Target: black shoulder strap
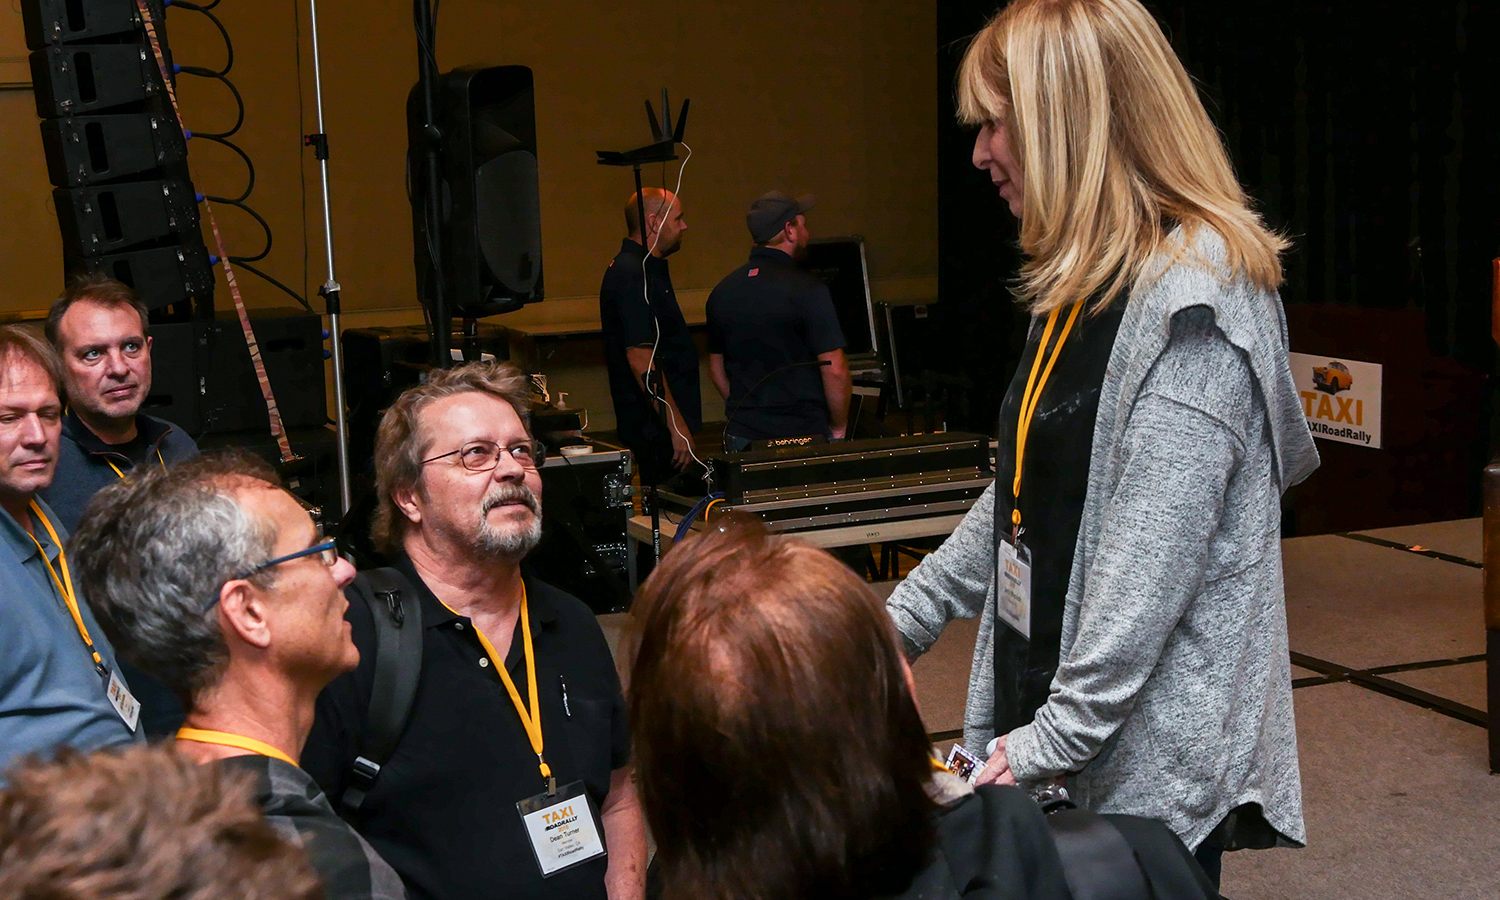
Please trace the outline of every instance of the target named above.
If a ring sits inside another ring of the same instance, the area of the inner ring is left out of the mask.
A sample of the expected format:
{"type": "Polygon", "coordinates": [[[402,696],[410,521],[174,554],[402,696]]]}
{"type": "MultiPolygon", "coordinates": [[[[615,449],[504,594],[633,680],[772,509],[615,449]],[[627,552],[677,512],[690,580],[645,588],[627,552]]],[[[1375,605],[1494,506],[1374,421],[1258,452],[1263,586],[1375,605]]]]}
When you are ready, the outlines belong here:
{"type": "Polygon", "coordinates": [[[421,672],[423,628],[420,602],[414,589],[398,570],[387,567],[365,571],[359,576],[367,582],[368,590],[354,590],[369,605],[375,627],[375,669],[364,738],[358,755],[350,767],[348,785],[340,798],[340,814],[351,822],[358,816],[364,799],[392,754],[409,717],[421,672]]]}
{"type": "Polygon", "coordinates": [[[1152,900],[1155,895],[1141,868],[1134,851],[1121,832],[1106,818],[1083,809],[1064,809],[1045,816],[1062,863],[1064,877],[1074,900],[1152,900]]]}

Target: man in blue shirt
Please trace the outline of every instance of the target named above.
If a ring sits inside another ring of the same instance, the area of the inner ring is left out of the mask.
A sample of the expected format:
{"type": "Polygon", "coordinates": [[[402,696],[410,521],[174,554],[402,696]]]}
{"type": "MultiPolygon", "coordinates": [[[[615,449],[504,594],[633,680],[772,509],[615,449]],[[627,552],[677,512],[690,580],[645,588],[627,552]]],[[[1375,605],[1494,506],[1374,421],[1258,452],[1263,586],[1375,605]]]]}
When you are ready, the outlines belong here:
{"type": "Polygon", "coordinates": [[[7,646],[0,658],[0,771],[22,754],[48,754],[62,744],[85,751],[137,741],[139,707],[117,670],[115,654],[84,599],[75,590],[63,545],[68,532],[36,493],[52,481],[58,455],[62,413],[60,362],[40,334],[24,326],[0,326],[0,618],[5,624],[7,646]]]}
{"type": "Polygon", "coordinates": [[[673,291],[667,257],[678,250],[687,227],[680,200],[669,191],[650,187],[642,191],[646,214],[644,234],[635,195],[624,208],[628,234],[605,274],[600,288],[600,308],[606,363],[620,438],[635,455],[643,484],[659,484],[690,465],[692,436],[702,425],[698,351],[673,291]]]}

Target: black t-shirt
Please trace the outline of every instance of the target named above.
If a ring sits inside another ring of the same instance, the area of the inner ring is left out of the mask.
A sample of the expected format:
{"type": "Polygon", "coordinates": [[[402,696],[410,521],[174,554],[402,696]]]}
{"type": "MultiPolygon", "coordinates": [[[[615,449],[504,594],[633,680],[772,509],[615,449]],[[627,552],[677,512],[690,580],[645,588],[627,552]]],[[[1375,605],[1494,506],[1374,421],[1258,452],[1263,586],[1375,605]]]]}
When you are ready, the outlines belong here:
{"type": "Polygon", "coordinates": [[[827,287],[821,280],[797,267],[789,255],[779,250],[757,247],[751,251],[749,262],[723,279],[712,292],[707,303],[709,353],[722,355],[731,390],[725,406],[729,416],[728,433],[742,438],[765,439],[829,434],[827,401],[817,356],[847,346],[827,287]]]}
{"type": "MultiPolygon", "coordinates": [[[[551,900],[556,897],[605,899],[603,856],[543,880],[515,804],[544,790],[537,759],[502,681],[490,666],[470,622],[438,602],[403,556],[396,564],[420,594],[424,631],[422,673],[407,728],[363,804],[359,832],[402,877],[413,900],[551,900]]],[[[581,601],[541,582],[526,578],[545,756],[560,786],[582,779],[597,811],[605,802],[612,772],[628,764],[630,752],[623,697],[609,647],[595,617],[581,601]]],[[[361,658],[358,669],[335,680],[318,698],[316,720],[300,763],[337,805],[364,736],[374,670],[374,628],[367,602],[351,595],[348,617],[361,658]]],[[[522,698],[528,691],[519,621],[505,664],[522,698]]],[[[366,590],[361,578],[348,591],[366,590]]]]}
{"type": "MultiPolygon", "coordinates": [[[[1081,313],[1039,398],[1029,432],[1019,502],[1023,517],[1021,541],[1032,555],[1030,642],[999,619],[995,627],[995,730],[1000,736],[1031,722],[1035,713],[1046,701],[1059,658],[1062,617],[1085,498],[1100,391],[1127,300],[1120,299],[1099,316],[1081,313]]],[[[1022,398],[1044,329],[1039,325],[1033,329],[1001,408],[998,435],[995,506],[997,540],[1011,533],[1016,436],[1022,398]]],[[[1067,309],[1060,314],[1052,342],[1067,320],[1067,309]]]]}
{"type": "Polygon", "coordinates": [[[600,311],[608,375],[620,438],[637,454],[660,453],[664,445],[670,459],[670,433],[630,368],[625,351],[632,347],[651,346],[657,340],[657,323],[660,327],[660,341],[655,360],[685,420],[687,433],[697,432],[702,426],[698,352],[673,291],[667,259],[649,256],[645,263],[645,281],[649,288],[649,308],[643,296],[643,246],[627,238],[604,275],[600,291],[600,311]]]}

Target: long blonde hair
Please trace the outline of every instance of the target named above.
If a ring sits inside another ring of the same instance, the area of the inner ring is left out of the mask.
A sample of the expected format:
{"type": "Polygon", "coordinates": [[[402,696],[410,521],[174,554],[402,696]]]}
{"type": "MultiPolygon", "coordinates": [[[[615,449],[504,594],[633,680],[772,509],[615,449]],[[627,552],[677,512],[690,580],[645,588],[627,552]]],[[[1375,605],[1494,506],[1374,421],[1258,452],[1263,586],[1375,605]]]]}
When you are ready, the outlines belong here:
{"type": "Polygon", "coordinates": [[[1027,257],[1016,294],[1037,314],[1095,296],[1094,311],[1103,308],[1163,267],[1151,263],[1161,251],[1174,260],[1188,253],[1199,230],[1209,228],[1224,241],[1228,274],[1245,278],[1264,290],[1275,290],[1283,280],[1279,255],[1288,243],[1263,225],[1234,174],[1225,149],[1189,77],[1152,15],[1136,0],[1015,0],[994,17],[969,45],[958,75],[958,112],[962,122],[1007,128],[1022,174],[1021,248],[1027,257]],[[1167,242],[1174,223],[1182,228],[1184,240],[1167,242]]]}

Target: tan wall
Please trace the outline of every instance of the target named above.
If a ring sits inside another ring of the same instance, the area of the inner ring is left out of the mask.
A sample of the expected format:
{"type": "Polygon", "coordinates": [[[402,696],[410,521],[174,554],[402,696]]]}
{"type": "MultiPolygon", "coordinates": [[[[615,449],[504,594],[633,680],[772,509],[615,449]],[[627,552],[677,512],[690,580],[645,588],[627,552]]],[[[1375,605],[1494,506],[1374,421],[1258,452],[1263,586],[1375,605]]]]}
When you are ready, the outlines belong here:
{"type": "MultiPolygon", "coordinates": [[[[876,297],[932,297],[936,286],[935,11],[930,3],[836,0],[766,10],[724,0],[674,0],[652,6],[572,0],[535,3],[446,0],[442,5],[437,48],[442,69],[470,63],[525,64],[535,71],[547,301],[499,320],[503,324],[594,319],[599,277],[622,237],[621,208],[631,189],[630,172],[595,165],[594,149],[626,149],[648,141],[641,100],[658,100],[661,86],[694,101],[686,137],[695,154],[684,175],[682,197],[690,228],[682,251],[672,258],[674,281],[691,320],[716,280],[740,263],[748,245],[742,214],[755,195],[772,188],[819,195],[811,225],[821,234],[860,233],[866,236],[876,297]]],[[[417,68],[409,4],[387,0],[326,0],[319,6],[327,131],[330,135],[334,238],[348,326],[416,320],[409,207],[404,192],[404,100],[417,68]]],[[[250,202],[275,229],[276,246],[264,267],[286,283],[313,290],[325,279],[318,170],[298,136],[316,129],[306,4],[285,0],[227,0],[216,9],[236,42],[232,77],[246,99],[247,123],[236,138],[257,163],[257,185],[250,202]]],[[[41,308],[58,288],[61,254],[31,96],[26,91],[0,91],[0,223],[0,313],[41,308]]],[[[201,15],[174,9],[167,16],[174,53],[181,64],[216,66],[223,62],[222,41],[201,15]]],[[[183,76],[179,89],[189,128],[213,132],[228,124],[233,104],[217,82],[183,76]]],[[[189,151],[197,188],[209,194],[238,194],[244,166],[227,149],[195,140],[189,151]]],[[[603,427],[609,418],[596,352],[559,351],[553,383],[573,381],[603,427]]],[[[256,253],[261,232],[243,213],[217,208],[232,253],[256,253]]],[[[0,83],[19,70],[19,15],[7,4],[0,21],[0,83]]],[[[248,274],[240,279],[251,306],[283,306],[288,298],[248,274]]],[[[221,275],[219,304],[230,303],[221,275]]]]}

